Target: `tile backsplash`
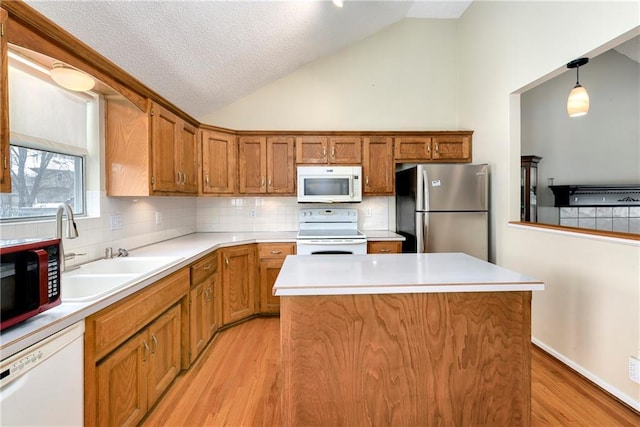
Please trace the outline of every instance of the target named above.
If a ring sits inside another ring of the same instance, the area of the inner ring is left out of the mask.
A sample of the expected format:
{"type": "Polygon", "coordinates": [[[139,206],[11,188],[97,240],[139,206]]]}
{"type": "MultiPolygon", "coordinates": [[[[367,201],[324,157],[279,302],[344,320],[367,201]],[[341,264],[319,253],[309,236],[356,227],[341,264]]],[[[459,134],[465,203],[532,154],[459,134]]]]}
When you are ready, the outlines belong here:
{"type": "MultiPolygon", "coordinates": [[[[302,207],[346,207],[357,208],[359,212],[359,228],[363,230],[393,230],[395,222],[395,203],[393,197],[365,197],[359,204],[339,205],[297,204],[295,197],[251,197],[235,198],[227,197],[205,198],[183,197],[117,198],[105,196],[104,192],[90,192],[87,196],[88,213],[87,217],[76,217],[79,234],[77,239],[64,239],[65,253],[83,254],[67,262],[68,265],[79,264],[104,257],[106,247],[133,249],[195,232],[297,231],[298,227],[298,212],[302,207]]],[[[55,220],[43,220],[24,223],[3,223],[0,229],[0,239],[35,238],[47,238],[55,236],[55,220]]]]}
{"type": "Polygon", "coordinates": [[[635,206],[633,207],[566,207],[560,208],[560,225],[609,231],[640,234],[640,207],[635,206]]]}

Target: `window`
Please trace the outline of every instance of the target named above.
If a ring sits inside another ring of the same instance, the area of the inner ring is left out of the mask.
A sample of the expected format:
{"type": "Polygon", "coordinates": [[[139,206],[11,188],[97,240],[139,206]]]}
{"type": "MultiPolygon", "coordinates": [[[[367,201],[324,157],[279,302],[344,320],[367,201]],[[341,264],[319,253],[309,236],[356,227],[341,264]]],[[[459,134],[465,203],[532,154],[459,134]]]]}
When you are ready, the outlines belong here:
{"type": "Polygon", "coordinates": [[[69,203],[77,215],[86,214],[85,199],[85,168],[88,152],[87,145],[95,125],[91,118],[92,110],[99,99],[91,94],[71,92],[58,86],[51,80],[47,69],[18,54],[9,51],[9,102],[12,193],[0,195],[0,221],[32,219],[55,216],[57,207],[62,203],[69,203]]]}

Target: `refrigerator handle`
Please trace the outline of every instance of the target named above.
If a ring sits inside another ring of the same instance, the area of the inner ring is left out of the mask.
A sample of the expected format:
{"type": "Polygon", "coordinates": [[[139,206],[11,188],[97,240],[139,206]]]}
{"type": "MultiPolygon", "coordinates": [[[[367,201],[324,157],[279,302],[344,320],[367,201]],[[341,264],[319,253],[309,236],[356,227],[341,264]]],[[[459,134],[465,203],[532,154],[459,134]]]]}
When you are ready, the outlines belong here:
{"type": "Polygon", "coordinates": [[[418,176],[419,183],[420,181],[418,194],[416,195],[417,199],[417,206],[416,204],[418,210],[429,211],[429,181],[428,174],[426,168],[420,168],[422,171],[422,176],[418,176]]]}
{"type": "Polygon", "coordinates": [[[428,253],[428,248],[429,220],[429,213],[425,212],[416,212],[416,253],[428,253]]]}

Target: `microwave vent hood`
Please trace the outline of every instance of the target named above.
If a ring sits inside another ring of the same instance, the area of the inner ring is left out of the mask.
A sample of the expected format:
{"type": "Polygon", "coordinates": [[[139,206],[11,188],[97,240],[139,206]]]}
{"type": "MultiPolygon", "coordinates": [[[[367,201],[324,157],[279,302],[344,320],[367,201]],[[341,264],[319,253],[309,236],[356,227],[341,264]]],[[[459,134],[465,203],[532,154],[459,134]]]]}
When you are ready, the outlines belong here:
{"type": "Polygon", "coordinates": [[[640,206],[640,184],[620,184],[616,185],[557,185],[549,186],[555,197],[555,207],[592,206],[640,206]]]}

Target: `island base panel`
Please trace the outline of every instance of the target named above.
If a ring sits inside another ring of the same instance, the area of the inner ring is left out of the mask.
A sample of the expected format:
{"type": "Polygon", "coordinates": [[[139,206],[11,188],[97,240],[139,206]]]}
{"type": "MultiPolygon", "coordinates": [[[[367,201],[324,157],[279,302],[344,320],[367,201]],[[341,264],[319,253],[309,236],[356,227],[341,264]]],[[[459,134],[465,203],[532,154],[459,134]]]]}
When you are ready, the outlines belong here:
{"type": "Polygon", "coordinates": [[[281,298],[281,349],[283,382],[282,413],[284,426],[322,425],[460,425],[529,426],[531,385],[530,368],[530,313],[531,291],[519,292],[441,293],[374,295],[298,296],[281,298]]]}

